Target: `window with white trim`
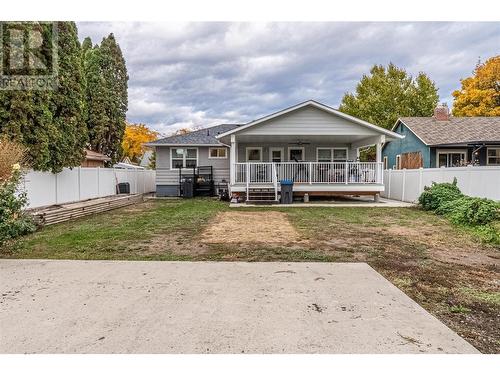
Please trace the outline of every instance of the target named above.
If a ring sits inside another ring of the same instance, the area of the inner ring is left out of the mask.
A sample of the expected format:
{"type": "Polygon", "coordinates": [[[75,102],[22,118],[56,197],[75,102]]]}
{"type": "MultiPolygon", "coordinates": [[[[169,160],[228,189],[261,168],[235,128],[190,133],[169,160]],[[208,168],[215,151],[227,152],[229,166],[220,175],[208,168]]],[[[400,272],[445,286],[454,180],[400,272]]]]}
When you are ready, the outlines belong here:
{"type": "Polygon", "coordinates": [[[347,161],[347,148],[317,148],[317,161],[320,162],[343,162],[347,161]]]}
{"type": "Polygon", "coordinates": [[[247,161],[254,162],[258,162],[262,161],[262,148],[260,147],[247,147],[246,150],[246,157],[247,161]]]}
{"type": "Polygon", "coordinates": [[[209,148],[209,158],[212,159],[223,159],[227,158],[227,148],[223,147],[219,147],[221,148],[209,148]]]}
{"type": "Polygon", "coordinates": [[[387,170],[388,168],[388,158],[389,157],[385,156],[383,158],[383,164],[384,170],[387,170]]]}
{"type": "Polygon", "coordinates": [[[399,154],[397,155],[396,156],[396,161],[395,168],[393,168],[398,170],[401,169],[401,155],[399,154]]]}
{"type": "Polygon", "coordinates": [[[192,168],[197,166],[198,162],[198,148],[171,148],[171,169],[180,168],[192,168]]]}
{"type": "Polygon", "coordinates": [[[490,165],[500,165],[500,147],[494,147],[496,148],[488,147],[487,150],[487,164],[490,165]]]}

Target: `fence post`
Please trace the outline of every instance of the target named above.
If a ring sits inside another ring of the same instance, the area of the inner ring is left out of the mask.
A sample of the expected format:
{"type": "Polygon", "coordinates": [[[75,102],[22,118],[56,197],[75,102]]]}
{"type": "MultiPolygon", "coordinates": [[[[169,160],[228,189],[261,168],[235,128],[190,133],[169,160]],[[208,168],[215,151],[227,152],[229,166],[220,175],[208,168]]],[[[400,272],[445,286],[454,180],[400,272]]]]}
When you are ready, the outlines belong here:
{"type": "Polygon", "coordinates": [[[77,170],[78,184],[78,199],[80,202],[81,198],[81,167],[79,166],[77,170]]]}
{"type": "Polygon", "coordinates": [[[100,167],[97,167],[97,196],[100,197],[100,167]]]}
{"type": "Polygon", "coordinates": [[[135,176],[135,194],[139,193],[138,192],[138,177],[139,169],[134,170],[136,171],[135,176]]]}
{"type": "Polygon", "coordinates": [[[420,167],[419,170],[419,196],[423,191],[423,185],[422,187],[423,179],[423,167],[420,167]]]}
{"type": "Polygon", "coordinates": [[[391,197],[391,178],[392,168],[387,170],[388,172],[388,189],[387,196],[389,199],[393,199],[391,197]]]}
{"type": "Polygon", "coordinates": [[[401,200],[404,201],[405,201],[405,193],[406,177],[406,168],[403,169],[402,184],[402,196],[401,200]]]}
{"type": "Polygon", "coordinates": [[[55,178],[55,204],[58,204],[58,173],[54,174],[55,178]]]}

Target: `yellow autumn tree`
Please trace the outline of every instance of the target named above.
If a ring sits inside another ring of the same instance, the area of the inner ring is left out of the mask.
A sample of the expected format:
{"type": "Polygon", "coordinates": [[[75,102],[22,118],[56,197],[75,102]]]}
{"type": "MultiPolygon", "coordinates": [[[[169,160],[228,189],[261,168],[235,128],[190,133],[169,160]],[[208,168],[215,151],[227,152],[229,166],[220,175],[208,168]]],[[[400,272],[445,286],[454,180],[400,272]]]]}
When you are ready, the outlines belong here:
{"type": "Polygon", "coordinates": [[[454,99],[453,112],[453,116],[500,116],[500,55],[491,58],[483,63],[478,63],[471,77],[461,80],[461,89],[453,92],[454,99]]]}
{"type": "Polygon", "coordinates": [[[144,124],[126,124],[124,136],[122,143],[123,155],[128,157],[132,162],[137,163],[139,162],[144,153],[146,148],[145,148],[144,144],[155,140],[159,137],[159,133],[155,131],[150,129],[144,124]]]}

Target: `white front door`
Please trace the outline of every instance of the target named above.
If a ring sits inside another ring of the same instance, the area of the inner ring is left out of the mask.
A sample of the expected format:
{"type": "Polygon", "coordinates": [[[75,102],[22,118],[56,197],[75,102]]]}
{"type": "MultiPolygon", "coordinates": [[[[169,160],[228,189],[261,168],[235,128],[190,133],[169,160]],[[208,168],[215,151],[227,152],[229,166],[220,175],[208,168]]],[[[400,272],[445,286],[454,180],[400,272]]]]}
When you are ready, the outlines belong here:
{"type": "Polygon", "coordinates": [[[283,162],[283,148],[275,147],[271,147],[269,150],[269,160],[270,162],[279,163],[283,162]]]}

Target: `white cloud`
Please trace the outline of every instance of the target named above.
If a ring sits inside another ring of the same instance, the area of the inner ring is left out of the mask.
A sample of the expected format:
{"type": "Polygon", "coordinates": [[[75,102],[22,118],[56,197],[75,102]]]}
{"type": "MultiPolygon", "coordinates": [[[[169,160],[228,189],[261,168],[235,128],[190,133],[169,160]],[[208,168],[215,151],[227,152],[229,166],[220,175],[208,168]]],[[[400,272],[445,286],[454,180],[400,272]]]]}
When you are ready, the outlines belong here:
{"type": "Polygon", "coordinates": [[[441,100],[447,100],[451,106],[451,92],[460,86],[460,79],[470,75],[479,57],[484,59],[497,54],[500,43],[500,23],[270,23],[83,23],[78,23],[80,39],[90,35],[95,44],[112,31],[124,52],[130,77],[128,120],[136,122],[145,122],[164,134],[183,127],[196,127],[213,125],[224,122],[244,122],[307,99],[315,99],[338,107],[345,91],[353,91],[362,75],[368,73],[372,65],[392,62],[414,75],[422,71],[428,74],[440,89],[441,100]]]}

